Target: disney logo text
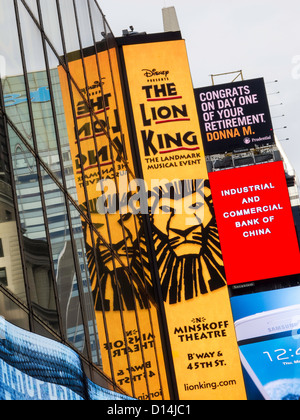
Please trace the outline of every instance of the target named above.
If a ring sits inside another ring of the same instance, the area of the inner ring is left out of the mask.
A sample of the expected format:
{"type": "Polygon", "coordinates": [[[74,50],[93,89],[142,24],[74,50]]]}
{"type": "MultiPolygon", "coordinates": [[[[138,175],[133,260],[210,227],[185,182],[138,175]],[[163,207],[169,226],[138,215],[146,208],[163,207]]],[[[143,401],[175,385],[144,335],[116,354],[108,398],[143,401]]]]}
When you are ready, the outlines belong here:
{"type": "Polygon", "coordinates": [[[162,76],[166,77],[168,76],[170,72],[167,70],[157,71],[159,70],[153,69],[151,70],[147,69],[143,69],[141,70],[146,73],[143,74],[148,78],[158,76],[162,76]]]}

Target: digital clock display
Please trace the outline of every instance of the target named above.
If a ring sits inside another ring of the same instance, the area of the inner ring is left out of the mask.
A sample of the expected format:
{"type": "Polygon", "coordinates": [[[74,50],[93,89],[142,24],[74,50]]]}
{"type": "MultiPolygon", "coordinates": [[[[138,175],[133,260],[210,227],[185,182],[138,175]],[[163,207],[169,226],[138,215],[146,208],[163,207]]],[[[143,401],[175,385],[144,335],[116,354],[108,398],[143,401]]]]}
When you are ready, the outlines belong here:
{"type": "Polygon", "coordinates": [[[240,349],[247,361],[269,396],[274,400],[300,400],[300,341],[299,330],[295,330],[249,340],[240,343],[240,349]]]}

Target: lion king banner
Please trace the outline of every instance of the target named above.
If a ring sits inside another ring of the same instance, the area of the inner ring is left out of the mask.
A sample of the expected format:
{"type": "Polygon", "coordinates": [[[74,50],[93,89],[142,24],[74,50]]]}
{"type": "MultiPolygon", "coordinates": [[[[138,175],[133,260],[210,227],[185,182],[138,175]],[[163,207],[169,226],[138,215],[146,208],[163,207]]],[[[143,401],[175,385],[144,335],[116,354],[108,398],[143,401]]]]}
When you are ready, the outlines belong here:
{"type": "MultiPolygon", "coordinates": [[[[121,184],[123,179],[131,181],[134,175],[127,128],[116,48],[95,53],[92,48],[84,51],[85,57],[80,59],[80,52],[70,54],[69,69],[71,77],[69,81],[63,66],[58,67],[59,73],[69,141],[73,165],[78,202],[86,218],[82,218],[85,237],[86,251],[103,364],[102,369],[109,376],[128,394],[140,400],[160,400],[169,396],[156,308],[150,293],[145,292],[151,288],[151,284],[146,285],[138,243],[142,240],[143,233],[138,219],[124,208],[117,186],[121,184]],[[108,200],[120,203],[113,213],[105,214],[100,212],[98,200],[101,196],[100,181],[112,183],[115,187],[108,200]],[[91,230],[91,224],[86,219],[90,219],[95,230],[91,230]]],[[[147,261],[146,251],[142,258],[147,261]]]]}
{"type": "Polygon", "coordinates": [[[139,153],[140,175],[146,182],[149,190],[149,202],[152,237],[147,239],[153,242],[160,285],[164,303],[179,397],[188,400],[246,399],[245,391],[223,263],[217,226],[213,206],[192,83],[184,40],[169,41],[127,45],[123,45],[123,51],[135,133],[135,144],[139,153]]]}

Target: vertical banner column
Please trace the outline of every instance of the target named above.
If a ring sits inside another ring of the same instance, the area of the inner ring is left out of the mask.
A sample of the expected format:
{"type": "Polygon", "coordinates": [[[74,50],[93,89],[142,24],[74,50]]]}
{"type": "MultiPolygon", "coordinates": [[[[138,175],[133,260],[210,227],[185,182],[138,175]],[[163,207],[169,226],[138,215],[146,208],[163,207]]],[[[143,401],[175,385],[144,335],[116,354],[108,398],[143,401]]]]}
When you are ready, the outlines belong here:
{"type": "Polygon", "coordinates": [[[157,313],[143,276],[139,245],[142,235],[142,228],[132,213],[127,211],[126,201],[128,197],[122,185],[127,185],[133,177],[133,166],[129,142],[116,50],[112,48],[110,51],[103,51],[69,63],[70,72],[73,80],[72,85],[76,116],[74,120],[67,76],[63,68],[59,68],[62,92],[79,205],[87,215],[89,210],[92,224],[99,234],[91,233],[87,223],[83,220],[86,243],[87,256],[104,372],[110,376],[114,375],[115,382],[130,395],[142,400],[168,398],[168,389],[159,331],[157,313]],[[93,112],[88,108],[87,103],[91,105],[93,112]],[[79,139],[76,137],[76,125],[79,139]]]}
{"type": "Polygon", "coordinates": [[[152,237],[147,239],[154,245],[156,262],[165,309],[179,395],[179,399],[223,399],[246,399],[245,390],[235,333],[219,238],[213,206],[193,89],[184,40],[169,41],[122,46],[130,95],[136,139],[135,147],[138,151],[141,170],[140,177],[144,179],[152,228],[152,237]]]}

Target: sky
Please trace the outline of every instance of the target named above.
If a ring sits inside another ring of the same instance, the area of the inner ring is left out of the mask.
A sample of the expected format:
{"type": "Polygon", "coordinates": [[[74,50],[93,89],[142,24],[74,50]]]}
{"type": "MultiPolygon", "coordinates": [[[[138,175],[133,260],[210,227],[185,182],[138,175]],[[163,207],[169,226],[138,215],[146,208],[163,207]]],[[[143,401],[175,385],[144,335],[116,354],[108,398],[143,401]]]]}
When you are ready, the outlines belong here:
{"type": "MultiPolygon", "coordinates": [[[[297,175],[300,179],[300,141],[299,137],[300,125],[300,4],[300,0],[211,0],[207,1],[199,0],[97,0],[114,35],[122,37],[122,30],[133,26],[135,31],[151,33],[163,32],[162,8],[175,6],[182,35],[186,42],[193,84],[197,88],[211,85],[211,75],[242,70],[244,79],[263,77],[265,81],[274,128],[281,145],[297,175]]],[[[215,83],[223,83],[232,80],[217,77],[215,83]]]]}

